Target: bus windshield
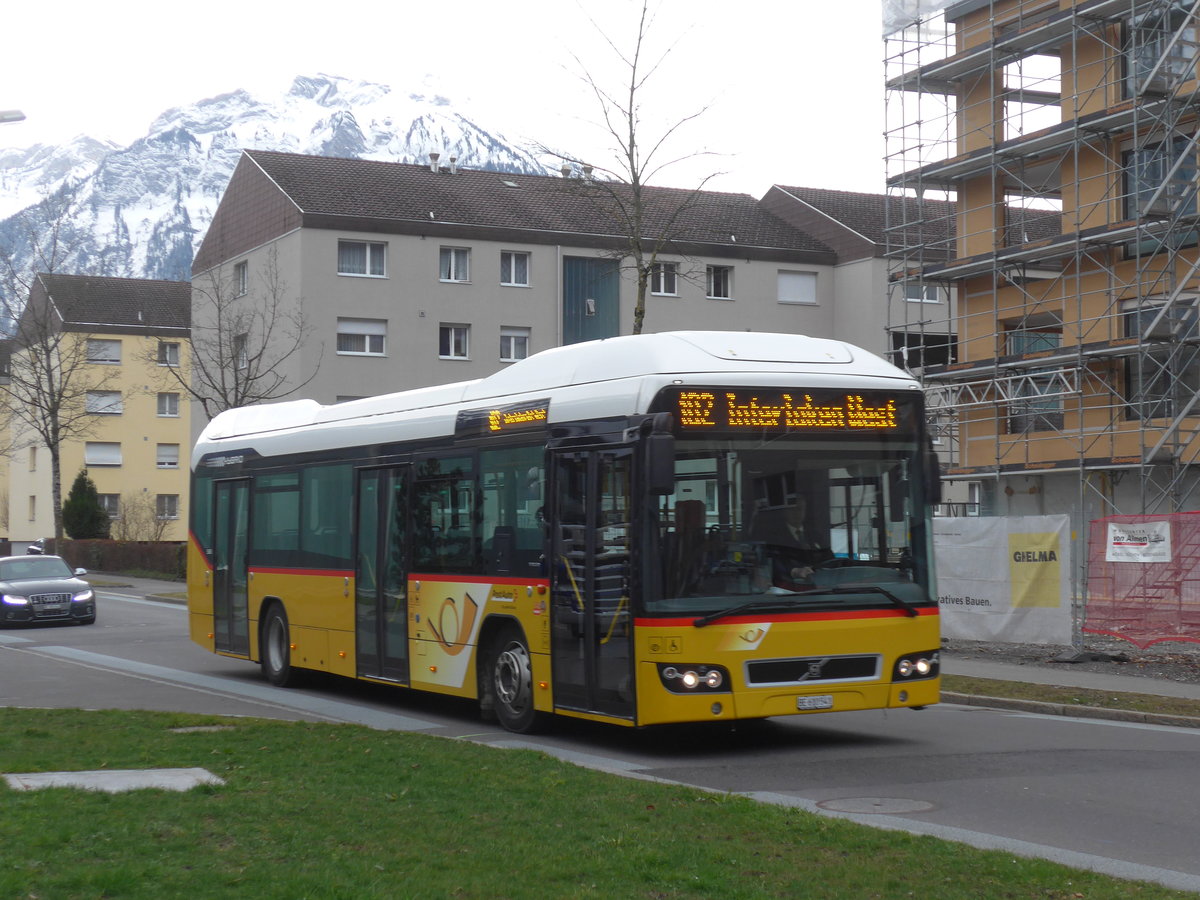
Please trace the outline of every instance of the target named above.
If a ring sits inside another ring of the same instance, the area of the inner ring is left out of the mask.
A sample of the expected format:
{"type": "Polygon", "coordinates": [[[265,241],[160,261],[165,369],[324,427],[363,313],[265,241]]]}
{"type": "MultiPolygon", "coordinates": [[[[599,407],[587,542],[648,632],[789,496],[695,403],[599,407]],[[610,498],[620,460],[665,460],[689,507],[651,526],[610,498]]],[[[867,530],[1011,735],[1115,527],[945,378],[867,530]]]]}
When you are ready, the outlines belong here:
{"type": "Polygon", "coordinates": [[[930,604],[929,549],[919,450],[916,441],[780,435],[771,441],[743,439],[682,439],[677,442],[674,493],[656,498],[649,561],[652,573],[645,596],[647,615],[711,616],[745,607],[749,611],[896,608],[912,613],[913,606],[930,604]]]}

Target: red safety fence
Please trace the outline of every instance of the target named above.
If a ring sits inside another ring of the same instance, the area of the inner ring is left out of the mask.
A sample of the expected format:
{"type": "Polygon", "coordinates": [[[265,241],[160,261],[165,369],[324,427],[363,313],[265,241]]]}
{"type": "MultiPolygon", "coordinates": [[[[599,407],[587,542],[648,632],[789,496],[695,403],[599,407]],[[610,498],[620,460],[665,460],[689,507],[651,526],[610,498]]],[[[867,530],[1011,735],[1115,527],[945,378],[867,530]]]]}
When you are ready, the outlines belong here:
{"type": "Polygon", "coordinates": [[[1082,631],[1122,638],[1142,648],[1163,641],[1200,642],[1200,512],[1154,515],[1119,515],[1091,521],[1089,529],[1087,597],[1082,631]]]}

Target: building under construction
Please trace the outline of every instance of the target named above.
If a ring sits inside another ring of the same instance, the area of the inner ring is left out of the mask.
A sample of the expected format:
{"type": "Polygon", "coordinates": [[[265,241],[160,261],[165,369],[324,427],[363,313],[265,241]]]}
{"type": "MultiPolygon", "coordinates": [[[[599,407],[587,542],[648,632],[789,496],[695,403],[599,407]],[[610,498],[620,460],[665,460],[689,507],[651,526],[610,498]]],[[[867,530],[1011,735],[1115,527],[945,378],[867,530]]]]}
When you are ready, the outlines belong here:
{"type": "Polygon", "coordinates": [[[1200,82],[1196,75],[1200,2],[1156,0],[965,0],[911,16],[887,38],[888,252],[893,262],[890,289],[908,301],[888,305],[906,320],[888,323],[893,334],[908,333],[907,362],[922,375],[939,431],[954,454],[947,477],[968,483],[971,510],[987,515],[1071,514],[1073,528],[1082,535],[1087,521],[1112,514],[1159,514],[1200,509],[1200,220],[1197,199],[1200,82]],[[954,297],[949,321],[931,317],[938,296],[954,297]],[[924,354],[915,345],[953,347],[950,354],[924,354]]]}

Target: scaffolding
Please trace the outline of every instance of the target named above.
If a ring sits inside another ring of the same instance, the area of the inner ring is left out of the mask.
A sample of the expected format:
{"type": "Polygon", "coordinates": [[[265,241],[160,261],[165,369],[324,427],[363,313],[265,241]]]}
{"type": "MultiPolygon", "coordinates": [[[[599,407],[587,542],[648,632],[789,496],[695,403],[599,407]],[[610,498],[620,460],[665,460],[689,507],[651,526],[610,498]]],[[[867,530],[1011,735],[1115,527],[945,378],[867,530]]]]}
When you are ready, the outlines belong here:
{"type": "Polygon", "coordinates": [[[911,336],[898,358],[922,378],[934,427],[953,448],[947,478],[971,482],[980,489],[984,514],[1013,515],[1070,512],[1075,533],[1086,536],[1086,522],[1114,514],[1158,514],[1196,509],[1200,501],[1200,221],[1197,199],[1200,81],[1197,76],[1200,0],[961,0],[929,15],[914,16],[886,39],[889,290],[893,293],[890,333],[928,336],[928,346],[948,345],[948,354],[913,352],[911,336]],[[921,302],[940,292],[954,299],[948,306],[921,302]],[[951,310],[945,322],[928,319],[934,308],[951,310]]]}

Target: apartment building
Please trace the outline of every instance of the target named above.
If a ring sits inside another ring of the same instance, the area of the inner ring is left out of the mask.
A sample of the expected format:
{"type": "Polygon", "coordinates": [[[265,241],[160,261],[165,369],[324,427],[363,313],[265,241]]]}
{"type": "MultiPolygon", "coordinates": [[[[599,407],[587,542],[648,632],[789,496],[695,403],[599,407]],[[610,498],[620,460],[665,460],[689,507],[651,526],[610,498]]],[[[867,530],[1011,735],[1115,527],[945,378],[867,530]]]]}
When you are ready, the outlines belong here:
{"type": "Polygon", "coordinates": [[[957,335],[955,360],[924,370],[928,398],[938,415],[951,419],[960,437],[960,459],[949,475],[973,486],[984,512],[1003,516],[1071,511],[1075,525],[1112,513],[1159,513],[1197,508],[1200,483],[1200,359],[1197,176],[1197,7],[1157,0],[961,0],[890,35],[888,46],[888,187],[896,202],[886,228],[892,285],[908,293],[953,289],[958,298],[951,321],[927,326],[957,335]],[[948,201],[939,215],[929,199],[948,201]]]}
{"type": "MultiPolygon", "coordinates": [[[[275,368],[290,386],[323,403],[481,377],[541,349],[632,332],[636,280],[619,260],[623,236],[585,178],[523,175],[429,164],[425,166],[245,150],[198,251],[193,268],[193,335],[215,333],[213,296],[244,297],[248,305],[262,307],[267,297],[303,328],[304,341],[275,368]]],[[[844,278],[838,251],[787,217],[796,200],[788,194],[769,204],[744,194],[646,188],[647,232],[667,234],[650,281],[643,330],[720,329],[793,332],[844,339],[883,355],[889,348],[883,325],[883,268],[874,277],[844,278]]],[[[251,368],[250,349],[261,345],[251,326],[246,326],[232,354],[235,366],[251,368]]]]}
{"type": "Polygon", "coordinates": [[[46,420],[48,406],[55,405],[64,436],[60,450],[60,488],[64,499],[81,467],[87,469],[112,520],[112,534],[130,539],[183,541],[186,537],[186,506],[190,444],[189,405],[177,375],[187,379],[190,290],[189,283],[40,273],[35,279],[12,342],[4,399],[39,411],[11,417],[6,468],[0,471],[0,493],[5,499],[8,538],[18,543],[54,536],[51,455],[43,437],[30,424],[30,415],[46,420]]]}

